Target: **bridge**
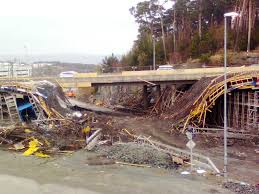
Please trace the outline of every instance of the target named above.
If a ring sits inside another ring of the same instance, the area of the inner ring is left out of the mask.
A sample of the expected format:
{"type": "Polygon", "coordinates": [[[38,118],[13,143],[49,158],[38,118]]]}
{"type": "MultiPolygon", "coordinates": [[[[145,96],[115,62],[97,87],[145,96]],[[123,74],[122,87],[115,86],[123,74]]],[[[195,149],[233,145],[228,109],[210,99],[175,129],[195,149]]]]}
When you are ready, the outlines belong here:
{"type": "MultiPolygon", "coordinates": [[[[109,85],[135,84],[145,85],[155,83],[155,84],[170,83],[175,84],[179,83],[184,84],[192,84],[199,80],[203,77],[212,77],[221,75],[225,72],[223,67],[218,67],[216,68],[206,68],[186,69],[164,70],[138,71],[124,71],[120,73],[101,74],[95,73],[79,73],[74,76],[70,78],[50,77],[22,77],[4,78],[0,78],[0,82],[11,82],[9,81],[17,82],[38,81],[43,80],[56,81],[64,88],[81,88],[94,86],[109,85]]],[[[227,70],[228,73],[243,73],[248,72],[259,71],[259,67],[250,67],[228,67],[227,70]]]]}
{"type": "MultiPolygon", "coordinates": [[[[167,110],[174,111],[170,116],[174,121],[176,128],[181,127],[184,129],[191,123],[198,127],[215,126],[223,126],[222,121],[223,116],[222,105],[224,91],[224,80],[223,78],[224,68],[200,68],[196,69],[182,69],[162,71],[127,71],[119,73],[108,74],[86,73],[78,73],[75,77],[71,78],[43,77],[11,78],[1,78],[0,82],[10,84],[10,82],[22,82],[46,80],[57,81],[64,88],[76,87],[84,94],[91,86],[95,87],[102,86],[120,85],[124,84],[131,85],[139,84],[140,88],[143,87],[139,92],[142,96],[141,101],[142,107],[145,109],[152,107],[152,112],[158,113],[167,110]],[[185,83],[193,84],[192,89],[188,90],[185,83]],[[174,100],[180,96],[180,100],[176,101],[174,100]]],[[[258,134],[259,124],[259,67],[230,67],[227,69],[228,75],[227,79],[228,93],[230,94],[227,99],[228,106],[228,126],[234,129],[239,133],[244,131],[251,135],[258,134]]],[[[104,97],[109,100],[111,96],[116,96],[120,90],[115,90],[104,97]]]]}

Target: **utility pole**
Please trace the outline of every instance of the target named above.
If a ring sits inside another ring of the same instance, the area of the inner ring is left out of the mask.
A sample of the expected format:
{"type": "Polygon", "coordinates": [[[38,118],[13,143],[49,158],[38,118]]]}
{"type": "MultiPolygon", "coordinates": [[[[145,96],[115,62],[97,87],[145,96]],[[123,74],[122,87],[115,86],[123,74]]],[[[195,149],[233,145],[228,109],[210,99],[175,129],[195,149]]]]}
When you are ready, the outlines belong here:
{"type": "Polygon", "coordinates": [[[153,45],[153,70],[156,70],[156,47],[155,49],[156,45],[156,41],[155,43],[156,39],[155,41],[155,35],[152,35],[153,45]]]}

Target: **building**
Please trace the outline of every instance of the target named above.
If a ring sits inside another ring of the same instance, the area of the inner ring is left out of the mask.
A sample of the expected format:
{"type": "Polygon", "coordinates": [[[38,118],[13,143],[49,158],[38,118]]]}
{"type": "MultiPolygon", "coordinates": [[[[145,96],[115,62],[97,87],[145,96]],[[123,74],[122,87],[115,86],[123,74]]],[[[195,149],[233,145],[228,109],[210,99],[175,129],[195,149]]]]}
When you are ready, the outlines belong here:
{"type": "Polygon", "coordinates": [[[37,69],[38,68],[49,66],[52,66],[54,64],[50,63],[38,62],[40,63],[34,63],[32,64],[33,68],[37,69]]]}
{"type": "Polygon", "coordinates": [[[32,74],[32,67],[31,65],[23,64],[13,63],[5,62],[1,62],[0,65],[0,77],[30,77],[32,74]]]}

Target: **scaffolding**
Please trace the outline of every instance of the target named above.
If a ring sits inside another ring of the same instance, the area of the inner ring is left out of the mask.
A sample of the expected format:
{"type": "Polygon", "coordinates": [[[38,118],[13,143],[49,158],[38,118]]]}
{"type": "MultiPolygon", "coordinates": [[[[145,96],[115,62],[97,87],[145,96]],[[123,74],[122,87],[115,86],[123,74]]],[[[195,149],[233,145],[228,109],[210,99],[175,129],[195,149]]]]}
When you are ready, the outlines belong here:
{"type": "MultiPolygon", "coordinates": [[[[171,117],[174,122],[174,128],[181,129],[183,133],[190,124],[198,128],[215,127],[223,127],[223,99],[222,97],[224,93],[224,77],[221,76],[213,78],[204,78],[196,83],[172,106],[171,110],[173,110],[171,117]]],[[[258,134],[259,130],[258,118],[259,116],[258,106],[259,102],[258,96],[259,90],[259,72],[247,72],[245,73],[233,74],[228,74],[227,81],[227,88],[228,118],[227,116],[228,127],[237,132],[246,132],[256,134],[258,134]]]]}
{"type": "Polygon", "coordinates": [[[228,97],[228,125],[229,127],[239,131],[240,132],[244,131],[245,132],[251,132],[259,129],[259,120],[258,122],[259,114],[259,91],[249,89],[251,90],[238,90],[232,93],[228,97]]]}

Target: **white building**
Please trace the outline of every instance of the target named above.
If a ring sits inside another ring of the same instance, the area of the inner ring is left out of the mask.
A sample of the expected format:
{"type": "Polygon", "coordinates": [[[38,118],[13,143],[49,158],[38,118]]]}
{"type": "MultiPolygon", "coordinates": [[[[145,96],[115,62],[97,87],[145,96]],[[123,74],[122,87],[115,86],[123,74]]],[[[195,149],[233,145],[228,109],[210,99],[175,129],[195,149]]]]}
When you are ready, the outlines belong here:
{"type": "Polygon", "coordinates": [[[30,77],[32,74],[32,66],[30,65],[25,64],[9,63],[5,62],[1,62],[0,65],[0,77],[30,77]]]}
{"type": "Polygon", "coordinates": [[[37,69],[35,68],[39,68],[47,66],[51,66],[54,64],[48,63],[34,63],[32,64],[33,68],[37,69]]]}

